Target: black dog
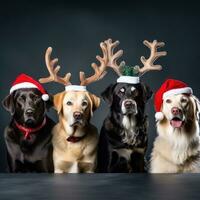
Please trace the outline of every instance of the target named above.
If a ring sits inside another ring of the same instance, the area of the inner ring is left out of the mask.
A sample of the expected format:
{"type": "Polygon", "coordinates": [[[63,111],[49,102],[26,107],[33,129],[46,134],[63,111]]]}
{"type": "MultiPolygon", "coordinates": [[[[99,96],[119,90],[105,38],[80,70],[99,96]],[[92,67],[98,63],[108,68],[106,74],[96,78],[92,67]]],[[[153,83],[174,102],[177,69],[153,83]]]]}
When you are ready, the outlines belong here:
{"type": "Polygon", "coordinates": [[[107,101],[110,105],[110,112],[104,122],[103,126],[101,130],[99,142],[98,161],[98,168],[99,172],[145,172],[145,162],[144,155],[146,151],[147,147],[147,117],[145,114],[145,105],[148,100],[152,95],[152,92],[149,87],[146,86],[142,83],[135,84],[121,83],[117,83],[109,86],[102,94],[103,99],[107,101]]]}
{"type": "Polygon", "coordinates": [[[19,89],[15,91],[8,96],[3,100],[3,105],[7,111],[9,111],[12,117],[10,124],[6,127],[4,135],[7,149],[7,156],[9,172],[53,172],[52,148],[51,137],[51,130],[55,123],[51,119],[47,117],[45,113],[47,109],[52,105],[51,101],[44,102],[41,97],[42,95],[40,91],[34,88],[30,89],[19,89]]]}

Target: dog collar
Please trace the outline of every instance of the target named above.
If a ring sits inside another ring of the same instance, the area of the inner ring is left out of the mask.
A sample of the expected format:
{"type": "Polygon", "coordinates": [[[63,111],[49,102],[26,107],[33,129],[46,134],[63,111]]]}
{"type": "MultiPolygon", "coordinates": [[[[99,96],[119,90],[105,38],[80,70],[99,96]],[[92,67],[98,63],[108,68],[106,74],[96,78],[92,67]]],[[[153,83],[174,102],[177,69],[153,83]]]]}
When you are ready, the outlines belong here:
{"type": "Polygon", "coordinates": [[[43,128],[46,123],[46,117],[45,117],[41,125],[35,128],[27,128],[21,125],[15,120],[14,122],[18,129],[24,134],[24,138],[27,139],[29,138],[31,133],[34,133],[38,131],[43,128]]]}
{"type": "Polygon", "coordinates": [[[75,143],[78,142],[84,138],[85,136],[86,135],[79,137],[73,136],[69,136],[67,139],[68,143],[69,142],[75,143]]]}

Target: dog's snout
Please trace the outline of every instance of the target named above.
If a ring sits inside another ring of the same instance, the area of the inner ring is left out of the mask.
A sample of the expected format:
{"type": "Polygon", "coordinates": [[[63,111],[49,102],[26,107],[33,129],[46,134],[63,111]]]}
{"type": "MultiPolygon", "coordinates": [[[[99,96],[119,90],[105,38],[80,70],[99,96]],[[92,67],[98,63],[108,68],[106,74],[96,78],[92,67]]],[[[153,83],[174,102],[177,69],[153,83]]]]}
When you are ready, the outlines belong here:
{"type": "Polygon", "coordinates": [[[129,108],[134,107],[134,105],[132,101],[127,100],[127,102],[126,100],[124,104],[125,108],[129,108]]]}
{"type": "Polygon", "coordinates": [[[74,119],[78,120],[82,119],[82,113],[80,112],[74,112],[73,116],[74,118],[74,119]]]}
{"type": "Polygon", "coordinates": [[[173,107],[171,111],[173,115],[177,115],[181,114],[181,110],[179,108],[175,107],[173,107]]]}
{"type": "Polygon", "coordinates": [[[33,109],[27,109],[25,113],[29,115],[32,115],[34,113],[33,109]]]}

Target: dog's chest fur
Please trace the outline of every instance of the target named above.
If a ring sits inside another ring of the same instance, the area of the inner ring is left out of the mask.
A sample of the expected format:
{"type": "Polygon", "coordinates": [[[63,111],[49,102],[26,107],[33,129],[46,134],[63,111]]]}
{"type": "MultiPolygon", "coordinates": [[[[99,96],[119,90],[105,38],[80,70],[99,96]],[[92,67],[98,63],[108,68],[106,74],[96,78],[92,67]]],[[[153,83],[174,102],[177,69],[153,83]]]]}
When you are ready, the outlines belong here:
{"type": "Polygon", "coordinates": [[[178,130],[173,130],[173,128],[169,126],[168,129],[164,129],[161,125],[157,125],[157,129],[160,134],[156,139],[154,143],[154,148],[152,153],[151,162],[151,172],[156,173],[163,173],[171,172],[169,173],[186,172],[200,172],[200,155],[199,132],[198,125],[196,124],[197,129],[194,129],[193,132],[188,133],[184,132],[184,129],[178,130]]]}
{"type": "Polygon", "coordinates": [[[137,137],[139,134],[139,129],[137,126],[137,122],[135,116],[127,117],[129,116],[123,116],[122,121],[123,130],[122,130],[120,134],[122,138],[122,142],[130,147],[131,148],[126,148],[114,149],[114,151],[118,153],[119,156],[124,157],[128,162],[131,158],[131,154],[134,152],[137,152],[143,154],[144,154],[144,148],[139,148],[136,146],[142,142],[137,137]]]}
{"type": "Polygon", "coordinates": [[[134,116],[129,117],[127,116],[123,116],[122,121],[122,125],[124,129],[123,130],[121,133],[122,138],[122,142],[127,144],[130,145],[134,145],[136,142],[136,137],[138,133],[138,131],[136,125],[136,120],[134,116]]]}
{"type": "Polygon", "coordinates": [[[86,147],[87,146],[83,144],[85,143],[80,142],[74,143],[67,142],[66,138],[66,134],[64,130],[62,130],[61,128],[60,133],[55,133],[53,139],[54,151],[58,152],[61,158],[62,156],[63,160],[74,161],[80,160],[83,156],[83,152],[86,147]],[[61,136],[56,136],[59,135],[61,136]]]}
{"type": "Polygon", "coordinates": [[[96,164],[96,156],[98,137],[97,129],[92,126],[88,127],[87,132],[83,139],[82,139],[78,142],[73,143],[66,140],[67,136],[65,131],[60,124],[58,124],[54,127],[53,132],[53,155],[55,172],[58,173],[69,172],[67,173],[89,172],[93,172],[94,168],[96,164]]]}
{"type": "Polygon", "coordinates": [[[54,125],[54,123],[51,119],[47,118],[47,124],[41,130],[36,133],[31,133],[31,139],[29,140],[24,139],[24,135],[17,129],[15,127],[12,123],[5,129],[5,133],[4,136],[7,148],[8,155],[8,159],[9,171],[14,172],[42,172],[53,171],[52,150],[52,146],[51,139],[52,137],[50,133],[54,125]]]}

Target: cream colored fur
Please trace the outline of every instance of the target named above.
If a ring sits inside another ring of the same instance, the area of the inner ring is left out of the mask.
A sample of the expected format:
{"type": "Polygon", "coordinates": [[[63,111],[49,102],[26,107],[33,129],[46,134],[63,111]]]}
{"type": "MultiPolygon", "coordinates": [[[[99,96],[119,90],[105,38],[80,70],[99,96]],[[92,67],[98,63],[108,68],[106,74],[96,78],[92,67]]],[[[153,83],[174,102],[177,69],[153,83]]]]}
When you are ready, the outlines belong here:
{"type": "Polygon", "coordinates": [[[99,106],[100,102],[99,98],[87,92],[62,92],[64,93],[57,94],[54,98],[54,105],[57,111],[59,116],[59,120],[58,124],[54,127],[53,132],[53,150],[54,172],[57,173],[81,173],[79,172],[91,173],[95,171],[96,165],[96,160],[98,137],[98,133],[96,127],[89,123],[89,120],[94,110],[99,106]],[[82,122],[82,124],[75,128],[71,125],[74,123],[73,112],[81,112],[84,116],[82,122]],[[73,143],[66,140],[70,136],[75,136],[80,137],[84,136],[79,142],[73,143]],[[67,105],[67,101],[71,101],[72,105],[67,105]],[[82,105],[82,102],[87,102],[87,105],[82,105]]]}
{"type": "Polygon", "coordinates": [[[163,120],[157,123],[157,129],[158,135],[154,143],[153,151],[151,155],[150,172],[153,173],[177,173],[200,172],[200,160],[199,153],[200,149],[199,136],[199,126],[198,121],[199,107],[199,103],[196,97],[192,96],[188,97],[182,94],[181,94],[168,97],[172,103],[167,103],[165,98],[162,107],[162,111],[165,117],[163,120]],[[173,128],[170,124],[170,120],[172,116],[171,111],[170,113],[172,107],[177,107],[181,109],[184,113],[183,120],[184,118],[184,123],[183,127],[179,128],[173,128]],[[184,101],[182,100],[184,97],[184,101]]]}

